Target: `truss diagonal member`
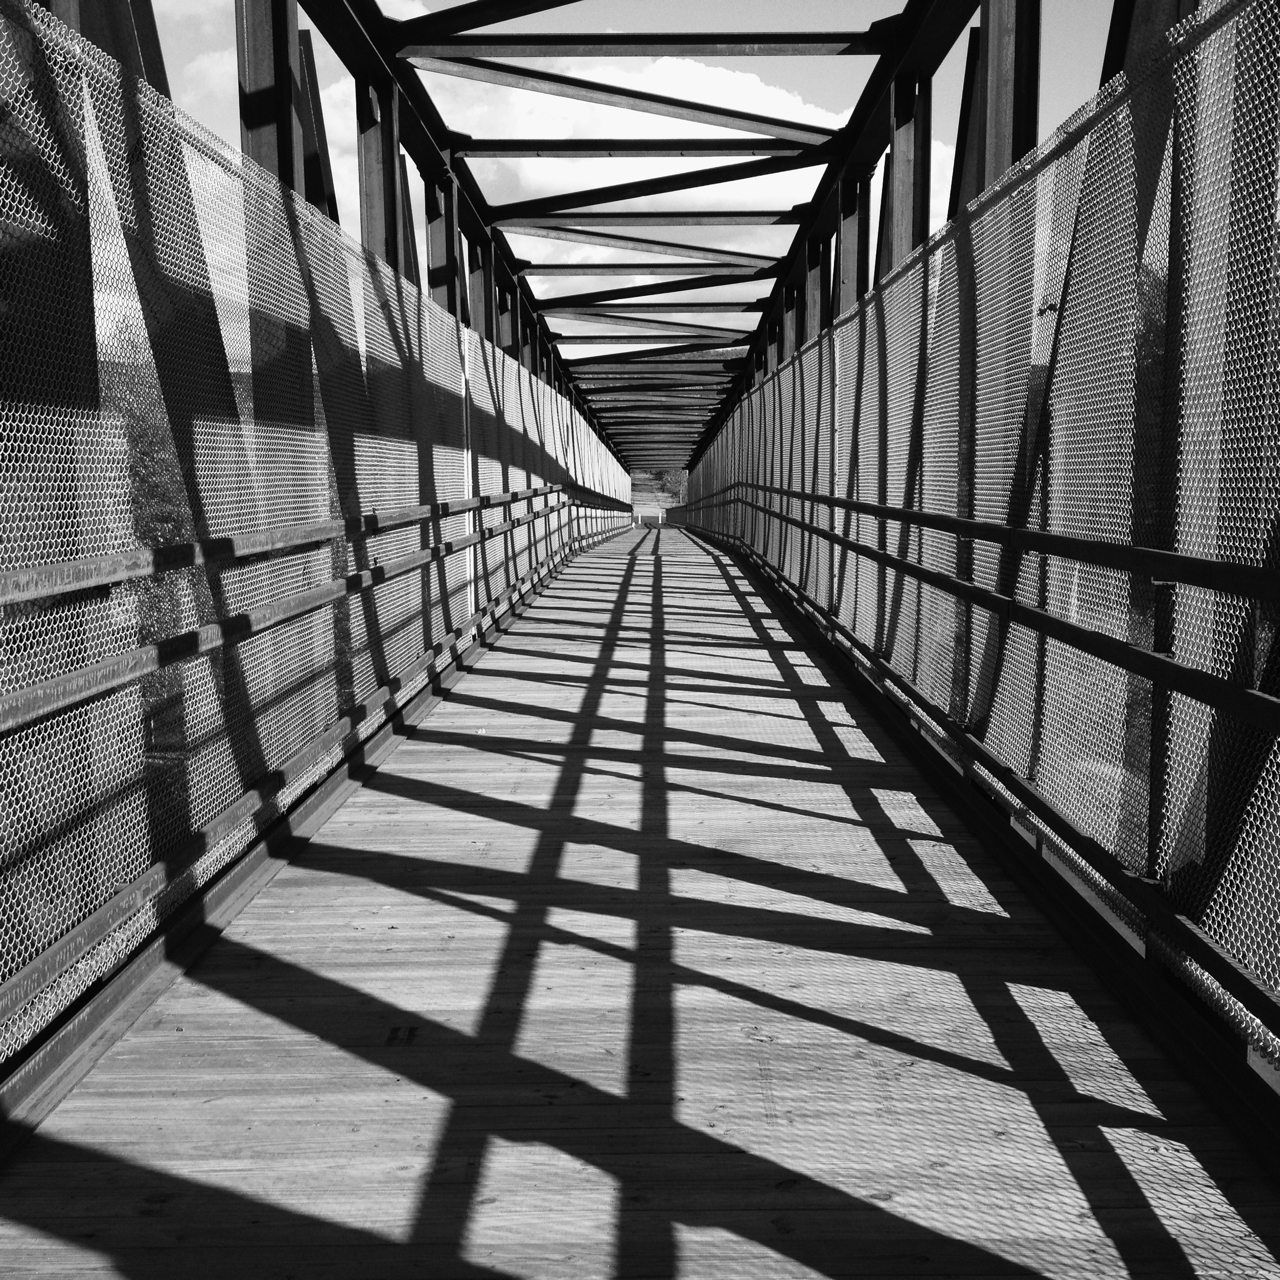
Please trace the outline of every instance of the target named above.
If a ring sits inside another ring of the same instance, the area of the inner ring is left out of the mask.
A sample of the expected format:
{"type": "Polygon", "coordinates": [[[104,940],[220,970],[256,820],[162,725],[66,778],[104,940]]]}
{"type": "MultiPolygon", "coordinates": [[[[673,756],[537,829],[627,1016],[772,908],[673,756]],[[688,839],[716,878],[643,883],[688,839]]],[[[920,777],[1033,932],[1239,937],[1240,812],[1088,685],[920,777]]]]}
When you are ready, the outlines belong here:
{"type": "Polygon", "coordinates": [[[687,358],[681,362],[704,361],[718,365],[722,363],[742,363],[744,349],[743,345],[707,340],[658,347],[650,346],[641,351],[584,357],[566,362],[568,368],[577,369],[597,365],[632,367],[665,363],[670,357],[679,356],[687,358]]]}
{"type": "MultiPolygon", "coordinates": [[[[555,264],[537,264],[520,267],[519,274],[528,278],[580,276],[680,277],[703,274],[706,270],[706,263],[626,263],[573,262],[555,264]]],[[[737,266],[723,263],[719,268],[721,274],[738,278],[751,278],[757,269],[751,265],[737,266]]]]}
{"type": "Polygon", "coordinates": [[[504,223],[503,230],[507,233],[614,249],[626,249],[657,254],[692,258],[705,261],[744,265],[766,266],[777,261],[777,257],[684,244],[676,242],[651,240],[643,237],[630,237],[558,226],[524,225],[514,222],[504,223]]]}
{"type": "MultiPolygon", "coordinates": [[[[764,305],[761,300],[734,302],[713,302],[690,300],[682,302],[625,302],[620,304],[620,310],[628,314],[637,313],[759,313],[764,305]]],[[[539,308],[539,314],[546,316],[561,314],[581,314],[587,318],[599,313],[591,306],[558,305],[561,299],[554,299],[539,308]]]]}
{"type": "Polygon", "coordinates": [[[577,191],[573,191],[497,206],[493,211],[495,217],[515,218],[548,213],[560,213],[584,206],[627,200],[710,186],[801,169],[824,166],[831,157],[825,152],[815,150],[798,157],[770,157],[705,169],[700,169],[577,191]]]}
{"type": "MultiPolygon", "coordinates": [[[[573,295],[563,295],[539,301],[535,309],[541,314],[544,303],[547,308],[579,307],[596,303],[620,301],[629,299],[760,281],[773,280],[774,269],[764,269],[749,276],[729,275],[707,275],[685,280],[673,279],[573,295]]],[[[687,309],[693,309],[697,304],[691,303],[687,309]]]]}
{"type": "Polygon", "coordinates": [[[477,59],[454,59],[420,56],[408,59],[421,70],[604,105],[766,135],[816,146],[829,142],[835,134],[823,128],[719,108],[637,90],[631,90],[538,70],[519,68],[477,59]]]}
{"type": "Polygon", "coordinates": [[[683,57],[696,58],[830,56],[879,56],[891,47],[897,28],[894,20],[877,22],[866,32],[738,32],[636,33],[614,32],[580,33],[518,33],[462,34],[450,37],[432,35],[428,18],[407,20],[397,32],[400,41],[399,56],[415,61],[429,57],[459,58],[566,57],[683,57]]]}
{"type": "Polygon", "coordinates": [[[656,343],[675,338],[691,340],[706,337],[716,337],[733,345],[744,345],[753,335],[749,332],[728,333],[721,339],[719,335],[699,333],[695,330],[673,334],[641,333],[614,335],[551,334],[551,341],[561,345],[613,345],[636,346],[656,343]]]}
{"type": "Polygon", "coordinates": [[[734,338],[742,338],[755,331],[705,325],[692,322],[669,321],[633,316],[611,311],[599,311],[587,308],[556,312],[560,317],[579,321],[590,322],[612,327],[620,327],[658,333],[678,332],[683,335],[734,338]]]}

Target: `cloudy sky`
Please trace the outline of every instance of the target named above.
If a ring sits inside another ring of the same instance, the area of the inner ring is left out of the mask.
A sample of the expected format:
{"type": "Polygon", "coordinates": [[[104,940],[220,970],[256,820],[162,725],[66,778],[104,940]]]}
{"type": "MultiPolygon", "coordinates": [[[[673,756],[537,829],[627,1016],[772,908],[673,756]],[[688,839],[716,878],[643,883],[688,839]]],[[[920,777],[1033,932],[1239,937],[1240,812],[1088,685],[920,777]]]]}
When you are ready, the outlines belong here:
{"type": "MultiPolygon", "coordinates": [[[[867,58],[787,58],[696,60],[685,58],[561,59],[526,59],[531,66],[673,96],[836,128],[845,121],[874,63],[867,58]]],[[[523,31],[861,29],[901,7],[900,0],[703,0],[694,5],[679,0],[580,0],[563,8],[495,28],[523,31]]],[[[423,78],[449,126],[477,137],[732,136],[727,130],[435,75],[423,78]]],[[[233,0],[153,0],[173,94],[178,104],[212,131],[239,145],[233,0]]],[[[1040,136],[1045,136],[1096,90],[1112,0],[1044,0],[1040,136]]],[[[731,161],[591,159],[572,160],[473,160],[472,168],[491,203],[498,203],[731,161]]],[[[353,81],[331,49],[316,36],[318,68],[342,226],[359,237],[353,81]]],[[[949,189],[963,67],[963,40],[935,76],[932,226],[943,224],[949,189]]],[[[712,208],[787,207],[809,197],[821,173],[815,169],[707,188],[695,198],[698,206],[712,208]]],[[[785,228],[680,229],[680,238],[768,252],[784,249],[791,231],[785,228]]],[[[598,250],[512,236],[514,251],[542,263],[607,258],[598,250]]],[[[450,6],[414,0],[381,0],[384,13],[402,19],[450,6]]],[[[534,281],[541,296],[579,291],[581,278],[534,281]]],[[[664,197],[673,206],[689,202],[687,192],[664,197]]],[[[421,191],[412,196],[421,236],[421,191]]]]}

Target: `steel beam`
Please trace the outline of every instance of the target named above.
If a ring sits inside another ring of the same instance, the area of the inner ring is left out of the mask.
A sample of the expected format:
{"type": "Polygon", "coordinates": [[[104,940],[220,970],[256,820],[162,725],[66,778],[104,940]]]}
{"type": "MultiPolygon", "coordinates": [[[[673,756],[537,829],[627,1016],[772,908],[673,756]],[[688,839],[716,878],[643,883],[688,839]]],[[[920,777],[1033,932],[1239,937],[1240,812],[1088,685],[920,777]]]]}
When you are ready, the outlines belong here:
{"type": "Polygon", "coordinates": [[[380,257],[396,270],[404,270],[403,217],[400,192],[399,93],[394,83],[356,78],[356,91],[359,179],[361,214],[361,240],[366,249],[380,257]]]}
{"type": "MultiPolygon", "coordinates": [[[[672,263],[611,263],[577,262],[556,264],[533,264],[520,267],[519,274],[527,278],[591,275],[600,276],[652,276],[667,277],[705,276],[707,268],[705,263],[676,264],[672,263]]],[[[752,265],[717,264],[717,274],[739,278],[755,278],[758,268],[752,265]]]]}
{"type": "Polygon", "coordinates": [[[866,293],[869,286],[869,233],[870,177],[846,175],[839,186],[840,220],[837,243],[838,266],[837,277],[838,296],[833,306],[837,314],[847,311],[866,293]]]}
{"type": "Polygon", "coordinates": [[[331,161],[314,58],[311,31],[304,28],[298,32],[300,77],[298,103],[302,127],[304,195],[308,202],[322,211],[336,224],[340,221],[332,172],[331,161]]]}
{"type": "Polygon", "coordinates": [[[44,6],[69,27],[106,52],[131,73],[147,83],[165,98],[171,95],[151,0],[43,0],[44,6]]]}
{"type": "Polygon", "coordinates": [[[509,203],[494,208],[494,217],[516,219],[551,213],[562,213],[562,220],[573,221],[563,212],[582,206],[646,198],[655,195],[700,188],[824,165],[831,156],[810,151],[799,157],[768,157],[740,163],[665,175],[509,203]]]}
{"type": "Polygon", "coordinates": [[[567,362],[570,368],[580,368],[596,364],[641,364],[650,363],[676,356],[689,356],[707,363],[719,360],[734,360],[732,356],[703,355],[699,353],[729,352],[738,348],[717,340],[706,340],[647,349],[631,353],[623,353],[584,357],[567,362]]]}
{"type": "MultiPolygon", "coordinates": [[[[447,147],[450,134],[413,67],[395,57],[386,47],[391,27],[373,0],[298,0],[318,30],[357,79],[385,80],[396,84],[400,92],[400,121],[401,143],[424,177],[432,180],[447,177],[456,184],[456,208],[459,220],[482,228],[491,225],[490,207],[464,161],[454,162],[447,147]]],[[[529,369],[535,376],[544,377],[547,367],[559,368],[559,356],[537,339],[543,323],[535,311],[535,300],[527,283],[517,280],[523,319],[527,318],[529,369]]],[[[458,5],[437,16],[461,22],[464,10],[474,13],[499,11],[486,3],[472,10],[458,5]]],[[[504,237],[498,237],[494,244],[509,263],[515,263],[504,237]]],[[[522,339],[527,326],[521,324],[522,339]]]]}
{"type": "MultiPolygon", "coordinates": [[[[730,302],[708,302],[691,301],[655,303],[651,302],[618,303],[618,312],[633,313],[726,313],[738,312],[749,313],[761,311],[763,303],[756,301],[730,302]]],[[[599,314],[592,306],[560,306],[548,304],[540,308],[541,314],[548,317],[560,314],[571,315],[579,314],[586,319],[599,314]]]]}
{"type": "MultiPolygon", "coordinates": [[[[296,95],[300,79],[299,46],[296,0],[236,0],[235,8],[239,83],[239,103],[242,152],[275,176],[286,188],[300,192],[305,192],[303,127],[296,95]]],[[[104,13],[113,6],[95,7],[90,12],[104,13]]]]}
{"type": "Polygon", "coordinates": [[[400,272],[416,287],[421,287],[421,276],[406,162],[403,152],[398,153],[398,204],[400,215],[400,272]]]}
{"type": "MultiPolygon", "coordinates": [[[[849,119],[829,149],[839,160],[829,166],[801,219],[802,232],[793,245],[789,259],[779,267],[779,279],[766,307],[766,314],[781,312],[782,281],[788,278],[825,204],[828,193],[841,181],[858,180],[871,173],[890,140],[890,95],[892,83],[904,74],[930,77],[968,26],[980,0],[907,0],[894,48],[879,59],[849,119]]],[[[762,364],[766,370],[776,366],[776,334],[770,321],[757,334],[751,366],[762,364]]],[[[737,398],[730,395],[689,462],[694,463],[719,430],[737,398]]],[[[741,393],[749,384],[750,374],[738,388],[741,393]]]]}
{"type": "Polygon", "coordinates": [[[636,90],[628,90],[567,76],[473,59],[455,60],[427,56],[412,59],[412,64],[421,70],[499,85],[694,122],[715,125],[815,145],[826,143],[834,136],[830,130],[769,117],[727,110],[636,90]]]}
{"type": "Polygon", "coordinates": [[[433,301],[451,314],[457,315],[459,310],[458,287],[456,186],[446,174],[440,181],[425,184],[428,259],[427,288],[433,301]]]}
{"type": "Polygon", "coordinates": [[[891,90],[892,142],[891,147],[892,198],[888,226],[889,231],[887,270],[902,261],[927,238],[930,189],[931,117],[931,79],[905,76],[895,81],[891,90]]]}
{"type": "Polygon", "coordinates": [[[555,33],[487,35],[467,34],[445,37],[429,33],[430,17],[405,21],[397,30],[399,56],[419,64],[420,60],[475,58],[578,57],[682,57],[695,58],[833,56],[878,56],[889,48],[896,28],[896,19],[882,20],[866,31],[782,33],[771,32],[715,33],[555,33]]]}
{"type": "Polygon", "coordinates": [[[971,28],[969,33],[957,133],[957,143],[948,208],[948,220],[954,220],[960,209],[980,193],[983,168],[982,155],[985,138],[984,105],[985,95],[982,58],[982,34],[980,28],[971,28]]]}
{"type": "Polygon", "coordinates": [[[692,336],[733,338],[738,339],[750,336],[751,331],[743,331],[739,329],[728,329],[679,321],[666,321],[634,317],[605,311],[595,312],[588,309],[580,309],[563,317],[618,327],[643,326],[644,331],[661,335],[673,333],[678,333],[692,336]]]}
{"type": "Polygon", "coordinates": [[[694,330],[671,334],[607,334],[603,335],[561,334],[552,334],[552,341],[558,344],[583,345],[650,345],[667,341],[674,337],[691,338],[714,338],[722,344],[729,338],[727,345],[744,345],[751,336],[751,332],[710,335],[694,330]]]}
{"type": "MultiPolygon", "coordinates": [[[[588,293],[545,299],[546,307],[562,309],[567,306],[578,307],[594,303],[615,302],[627,299],[740,284],[746,281],[759,281],[771,279],[775,273],[771,270],[762,270],[749,276],[723,275],[706,275],[687,280],[676,280],[622,287],[588,293]]],[[[543,309],[542,304],[535,304],[538,311],[543,309]]]]}
{"type": "Polygon", "coordinates": [[[456,4],[417,20],[419,33],[429,38],[439,38],[567,6],[572,0],[531,0],[524,2],[517,0],[471,0],[467,3],[456,4]]]}
{"type": "Polygon", "coordinates": [[[1040,0],[982,0],[982,28],[985,47],[985,129],[982,190],[989,186],[1036,146],[1038,133],[1040,35],[1040,0]]]}
{"type": "Polygon", "coordinates": [[[578,227],[603,226],[626,227],[659,226],[713,226],[796,225],[802,221],[803,206],[787,210],[767,211],[757,210],[739,211],[640,210],[624,212],[577,212],[531,217],[515,217],[495,215],[492,225],[507,231],[520,231],[536,227],[558,227],[566,223],[578,227]]]}
{"type": "Polygon", "coordinates": [[[627,249],[664,255],[694,258],[706,261],[746,265],[767,266],[777,261],[776,257],[709,248],[702,246],[581,230],[562,226],[534,226],[528,227],[506,226],[506,232],[559,241],[584,244],[613,249],[627,249]]]}
{"type": "Polygon", "coordinates": [[[614,138],[530,139],[475,139],[455,135],[452,148],[453,155],[471,158],[648,158],[774,156],[798,156],[806,151],[805,144],[773,139],[624,139],[614,138]]]}
{"type": "Polygon", "coordinates": [[[496,338],[496,303],[492,267],[492,248],[488,241],[478,241],[468,240],[468,294],[470,326],[488,341],[494,342],[496,338]]]}

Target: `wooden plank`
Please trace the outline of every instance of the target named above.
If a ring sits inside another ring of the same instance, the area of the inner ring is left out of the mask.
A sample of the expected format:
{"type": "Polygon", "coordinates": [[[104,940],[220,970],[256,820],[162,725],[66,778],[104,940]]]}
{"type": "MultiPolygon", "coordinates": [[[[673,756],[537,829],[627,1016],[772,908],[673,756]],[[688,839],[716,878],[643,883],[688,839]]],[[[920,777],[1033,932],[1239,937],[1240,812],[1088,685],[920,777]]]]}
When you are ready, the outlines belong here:
{"type": "Polygon", "coordinates": [[[638,1274],[760,1276],[1279,1275],[1280,1200],[1249,1156],[824,665],[801,647],[734,565],[669,528],[635,530],[575,561],[424,718],[237,917],[199,962],[144,1011],[0,1174],[0,1252],[15,1274],[269,1274],[304,1269],[309,1276],[617,1274],[621,1259],[638,1274]]]}

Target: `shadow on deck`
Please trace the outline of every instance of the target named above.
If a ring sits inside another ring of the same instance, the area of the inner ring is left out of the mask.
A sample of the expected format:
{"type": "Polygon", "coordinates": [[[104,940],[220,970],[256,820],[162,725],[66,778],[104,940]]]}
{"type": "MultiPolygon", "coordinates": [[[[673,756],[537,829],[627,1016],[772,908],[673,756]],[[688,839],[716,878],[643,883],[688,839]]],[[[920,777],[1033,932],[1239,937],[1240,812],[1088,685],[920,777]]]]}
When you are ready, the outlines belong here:
{"type": "Polygon", "coordinates": [[[672,530],[635,530],[575,562],[376,774],[246,909],[206,956],[149,1008],[11,1161],[0,1184],[0,1252],[11,1274],[365,1277],[654,1277],[1277,1275],[1275,1191],[1211,1112],[933,794],[860,705],[799,646],[731,562],[672,530]]]}

